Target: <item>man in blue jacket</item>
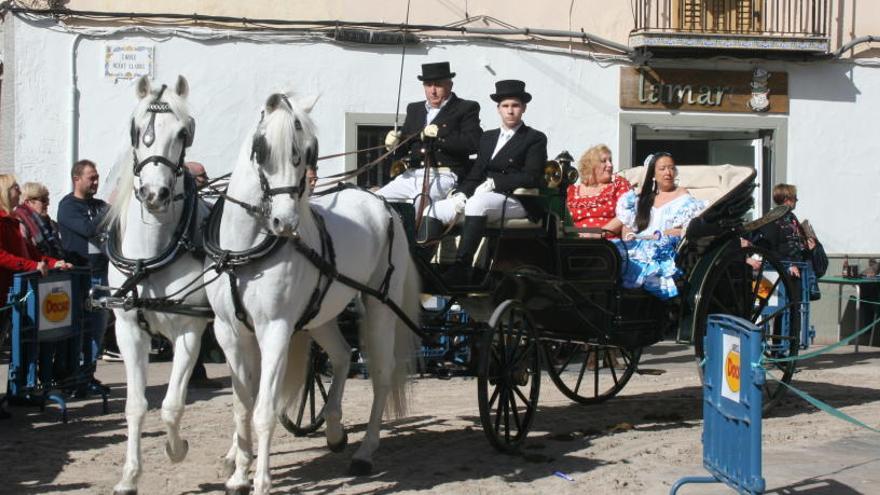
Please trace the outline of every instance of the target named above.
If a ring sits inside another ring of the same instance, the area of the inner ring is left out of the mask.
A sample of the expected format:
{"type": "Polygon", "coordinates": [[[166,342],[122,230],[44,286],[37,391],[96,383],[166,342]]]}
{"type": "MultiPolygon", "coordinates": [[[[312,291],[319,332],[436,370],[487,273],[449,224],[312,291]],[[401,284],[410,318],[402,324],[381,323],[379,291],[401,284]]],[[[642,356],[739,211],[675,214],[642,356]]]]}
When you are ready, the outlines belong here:
{"type": "MultiPolygon", "coordinates": [[[[59,203],[57,220],[61,237],[61,244],[67,260],[77,266],[90,268],[92,286],[99,285],[107,286],[108,280],[108,258],[101,249],[97,237],[101,220],[108,203],[94,197],[98,189],[99,175],[95,164],[89,160],[80,160],[73,165],[71,172],[73,192],[65,196],[59,203]]],[[[101,352],[104,334],[108,319],[107,311],[94,310],[84,337],[83,350],[84,363],[89,364],[96,361],[101,352]]]]}

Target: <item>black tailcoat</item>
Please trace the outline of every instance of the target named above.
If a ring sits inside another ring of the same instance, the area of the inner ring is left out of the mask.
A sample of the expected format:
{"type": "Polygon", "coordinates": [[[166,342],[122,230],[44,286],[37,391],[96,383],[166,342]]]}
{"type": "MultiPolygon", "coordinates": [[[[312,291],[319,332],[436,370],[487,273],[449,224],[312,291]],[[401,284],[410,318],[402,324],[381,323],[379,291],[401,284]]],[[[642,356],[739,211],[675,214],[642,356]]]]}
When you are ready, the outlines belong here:
{"type": "MultiPolygon", "coordinates": [[[[449,167],[461,180],[470,170],[469,155],[476,153],[482,132],[479,117],[480,105],[476,102],[462,99],[451,93],[450,97],[431,123],[438,126],[438,134],[436,139],[427,139],[423,142],[418,136],[399,149],[394,158],[400,158],[408,154],[411,166],[420,167],[424,165],[426,153],[433,150],[432,165],[438,167],[449,167]]],[[[425,126],[427,111],[424,101],[410,103],[407,107],[406,119],[401,130],[404,138],[421,131],[425,126]]]]}
{"type": "Polygon", "coordinates": [[[535,188],[540,187],[547,158],[547,136],[541,132],[523,124],[493,158],[492,154],[500,135],[500,129],[487,130],[481,137],[477,159],[471,171],[458,188],[468,196],[472,195],[476,187],[488,178],[493,178],[496,193],[508,194],[519,188],[535,188]]]}

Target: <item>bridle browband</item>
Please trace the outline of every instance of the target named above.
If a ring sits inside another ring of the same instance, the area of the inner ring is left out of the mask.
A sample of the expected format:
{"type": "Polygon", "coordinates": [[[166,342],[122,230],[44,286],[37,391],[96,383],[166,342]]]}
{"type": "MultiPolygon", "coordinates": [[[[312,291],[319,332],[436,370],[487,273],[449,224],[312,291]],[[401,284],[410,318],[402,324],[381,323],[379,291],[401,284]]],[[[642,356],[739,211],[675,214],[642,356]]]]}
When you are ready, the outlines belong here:
{"type": "MultiPolygon", "coordinates": [[[[256,162],[259,181],[262,194],[259,205],[253,205],[226,195],[224,196],[226,200],[244,209],[253,215],[263,218],[268,218],[271,208],[272,197],[280,195],[288,195],[292,200],[299,201],[307,190],[306,176],[304,172],[297,185],[271,188],[263,168],[269,157],[269,146],[263,134],[256,134],[253,139],[250,158],[252,162],[256,162]]],[[[314,140],[314,146],[307,148],[305,159],[307,166],[316,168],[318,153],[318,148],[317,140],[314,140]]],[[[294,145],[292,152],[292,159],[291,164],[295,169],[302,164],[303,157],[294,145]]],[[[285,94],[275,94],[284,101],[290,110],[295,109],[285,94]]],[[[302,122],[296,117],[294,124],[295,129],[299,132],[303,130],[302,122]]],[[[265,110],[261,114],[260,125],[265,119],[265,110]]]]}
{"type": "Polygon", "coordinates": [[[185,150],[192,145],[195,131],[195,122],[192,117],[188,118],[186,125],[179,137],[184,141],[177,163],[173,162],[164,156],[160,155],[152,155],[142,160],[138,160],[137,153],[138,141],[142,142],[147,147],[151,146],[155,140],[155,118],[158,113],[173,113],[169,104],[160,100],[167,87],[164,83],[155,98],[148,106],[147,111],[150,115],[150,119],[142,137],[133,117],[131,123],[131,136],[133,160],[133,171],[135,177],[139,177],[142,170],[146,165],[151,163],[164,165],[171,169],[178,178],[184,173],[185,150]]]}

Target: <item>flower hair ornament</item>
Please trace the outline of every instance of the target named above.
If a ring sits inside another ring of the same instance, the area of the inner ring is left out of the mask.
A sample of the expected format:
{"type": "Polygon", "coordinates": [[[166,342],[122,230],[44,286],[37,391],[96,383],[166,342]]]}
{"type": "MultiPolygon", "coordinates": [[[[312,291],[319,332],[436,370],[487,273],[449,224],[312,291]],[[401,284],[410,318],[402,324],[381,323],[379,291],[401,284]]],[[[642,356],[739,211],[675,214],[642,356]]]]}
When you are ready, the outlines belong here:
{"type": "MultiPolygon", "coordinates": [[[[653,162],[655,156],[656,155],[652,153],[647,156],[644,161],[643,164],[646,170],[653,162]]],[[[652,191],[656,192],[657,189],[656,180],[653,176],[652,178],[652,191]]]]}

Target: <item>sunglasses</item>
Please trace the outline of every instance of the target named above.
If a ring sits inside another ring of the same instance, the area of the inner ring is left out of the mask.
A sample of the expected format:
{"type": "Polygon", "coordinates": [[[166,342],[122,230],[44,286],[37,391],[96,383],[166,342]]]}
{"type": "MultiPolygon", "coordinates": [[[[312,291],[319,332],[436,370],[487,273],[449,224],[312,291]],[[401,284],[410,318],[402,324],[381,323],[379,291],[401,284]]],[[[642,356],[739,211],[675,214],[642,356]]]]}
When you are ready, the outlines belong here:
{"type": "Polygon", "coordinates": [[[43,196],[45,197],[40,197],[28,198],[29,201],[37,201],[41,202],[45,204],[48,204],[50,200],[48,196],[43,196]]]}

